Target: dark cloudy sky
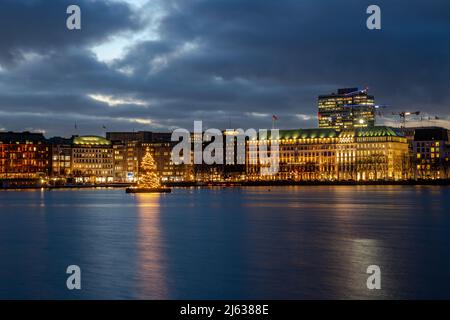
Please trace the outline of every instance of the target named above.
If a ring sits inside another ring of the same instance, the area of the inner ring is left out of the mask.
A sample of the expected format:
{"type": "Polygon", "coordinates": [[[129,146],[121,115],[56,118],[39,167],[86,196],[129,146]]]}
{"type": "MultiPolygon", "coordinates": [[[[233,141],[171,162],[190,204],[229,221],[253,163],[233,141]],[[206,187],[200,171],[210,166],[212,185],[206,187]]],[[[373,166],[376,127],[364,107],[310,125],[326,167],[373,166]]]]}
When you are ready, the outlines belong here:
{"type": "Polygon", "coordinates": [[[78,134],[101,134],[103,124],[109,130],[168,130],[177,127],[192,128],[193,120],[203,120],[207,127],[263,128],[271,126],[271,114],[279,115],[279,127],[296,128],[316,126],[316,95],[332,92],[335,88],[349,86],[369,86],[378,103],[391,106],[379,122],[391,123],[388,114],[398,110],[421,110],[428,115],[443,118],[432,123],[447,126],[450,102],[450,0],[410,0],[406,1],[378,0],[203,0],[0,0],[0,130],[15,130],[44,131],[47,136],[76,134],[74,123],[78,123],[78,134]],[[66,30],[66,9],[69,4],[78,4],[82,11],[82,31],[66,30]],[[366,8],[372,3],[382,8],[382,31],[369,31],[366,27],[366,8]]]}

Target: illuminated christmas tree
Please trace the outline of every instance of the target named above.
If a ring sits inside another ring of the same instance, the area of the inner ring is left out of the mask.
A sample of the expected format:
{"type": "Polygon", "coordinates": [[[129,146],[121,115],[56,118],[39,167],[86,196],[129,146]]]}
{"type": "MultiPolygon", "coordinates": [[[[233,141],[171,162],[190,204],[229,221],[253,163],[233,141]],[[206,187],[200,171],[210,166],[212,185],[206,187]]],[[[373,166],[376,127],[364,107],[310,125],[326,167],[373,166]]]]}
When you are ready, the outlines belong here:
{"type": "Polygon", "coordinates": [[[161,187],[159,174],[158,174],[156,162],[151,154],[147,148],[146,153],[142,161],[141,168],[141,174],[140,179],[139,186],[143,188],[159,188],[161,187]]]}

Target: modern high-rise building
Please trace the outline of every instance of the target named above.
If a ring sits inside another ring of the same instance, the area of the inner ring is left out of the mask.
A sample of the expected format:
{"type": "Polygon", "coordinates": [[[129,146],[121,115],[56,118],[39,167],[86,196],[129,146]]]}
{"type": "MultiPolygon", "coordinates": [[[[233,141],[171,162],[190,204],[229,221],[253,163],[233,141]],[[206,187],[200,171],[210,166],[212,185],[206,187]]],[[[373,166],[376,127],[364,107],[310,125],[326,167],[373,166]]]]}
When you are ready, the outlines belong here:
{"type": "Polygon", "coordinates": [[[374,96],[369,95],[367,88],[362,90],[355,88],[346,88],[342,89],[338,89],[337,93],[334,93],[326,95],[320,95],[318,98],[318,120],[320,128],[328,128],[340,130],[347,129],[371,127],[375,126],[375,111],[374,96]]]}

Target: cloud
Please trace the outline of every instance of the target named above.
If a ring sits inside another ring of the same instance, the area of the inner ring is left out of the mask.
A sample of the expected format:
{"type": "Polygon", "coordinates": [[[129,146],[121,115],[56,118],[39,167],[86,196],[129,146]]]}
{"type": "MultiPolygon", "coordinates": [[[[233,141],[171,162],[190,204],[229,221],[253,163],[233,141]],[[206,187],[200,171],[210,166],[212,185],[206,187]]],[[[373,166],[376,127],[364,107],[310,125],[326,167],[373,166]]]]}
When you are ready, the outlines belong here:
{"type": "Polygon", "coordinates": [[[270,115],[266,113],[250,112],[251,113],[246,113],[246,115],[253,117],[269,117],[270,115]]]}
{"type": "Polygon", "coordinates": [[[318,117],[314,115],[300,114],[296,114],[295,116],[299,119],[303,121],[310,121],[311,119],[315,119],[318,117]]]}
{"type": "Polygon", "coordinates": [[[149,106],[147,105],[149,104],[144,101],[136,99],[130,98],[117,98],[113,96],[109,95],[95,94],[90,94],[87,96],[94,100],[105,103],[110,107],[114,107],[122,105],[130,105],[145,106],[149,106]]]}
{"type": "Polygon", "coordinates": [[[418,109],[443,118],[448,114],[450,95],[450,21],[447,14],[450,10],[450,2],[442,0],[409,1],[406,8],[401,2],[381,0],[376,3],[382,8],[382,31],[368,31],[365,25],[368,2],[357,0],[333,0],[320,2],[311,0],[256,1],[246,0],[174,0],[142,2],[135,6],[123,1],[79,1],[83,16],[83,32],[68,32],[65,28],[65,1],[23,0],[3,0],[0,19],[5,26],[0,31],[0,109],[8,120],[1,125],[14,130],[27,127],[46,128],[47,134],[71,135],[74,121],[79,121],[85,133],[100,134],[102,125],[119,130],[145,129],[161,130],[177,127],[191,128],[194,120],[203,120],[206,127],[271,128],[271,114],[279,116],[278,126],[282,128],[317,127],[317,95],[334,91],[339,87],[368,85],[378,104],[388,105],[386,112],[418,109]]]}
{"type": "Polygon", "coordinates": [[[141,22],[131,9],[126,3],[105,1],[77,0],[77,5],[81,8],[82,30],[76,31],[71,31],[66,28],[66,20],[68,16],[65,9],[74,2],[69,0],[2,0],[0,15],[0,21],[2,21],[2,28],[0,28],[0,65],[7,66],[20,62],[28,52],[47,55],[53,51],[57,51],[69,47],[76,47],[85,46],[105,41],[114,34],[135,30],[139,28],[141,22]]]}

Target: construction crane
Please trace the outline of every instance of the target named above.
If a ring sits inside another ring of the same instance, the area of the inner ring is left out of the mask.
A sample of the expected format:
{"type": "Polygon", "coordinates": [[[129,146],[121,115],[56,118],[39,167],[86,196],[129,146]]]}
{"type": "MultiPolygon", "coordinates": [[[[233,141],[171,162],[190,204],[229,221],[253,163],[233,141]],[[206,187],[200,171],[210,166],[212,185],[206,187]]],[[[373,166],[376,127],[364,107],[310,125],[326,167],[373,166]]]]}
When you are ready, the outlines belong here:
{"type": "Polygon", "coordinates": [[[420,115],[421,112],[420,111],[412,112],[407,111],[403,111],[398,113],[393,112],[392,115],[394,115],[399,116],[401,120],[403,125],[402,128],[405,128],[406,126],[406,122],[408,117],[414,115],[420,115]]]}
{"type": "Polygon", "coordinates": [[[381,117],[384,116],[384,111],[382,111],[390,106],[387,105],[375,105],[374,107],[377,115],[381,117]]]}

